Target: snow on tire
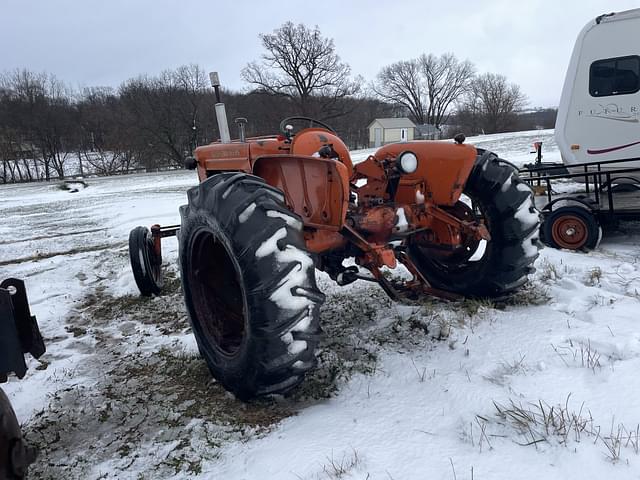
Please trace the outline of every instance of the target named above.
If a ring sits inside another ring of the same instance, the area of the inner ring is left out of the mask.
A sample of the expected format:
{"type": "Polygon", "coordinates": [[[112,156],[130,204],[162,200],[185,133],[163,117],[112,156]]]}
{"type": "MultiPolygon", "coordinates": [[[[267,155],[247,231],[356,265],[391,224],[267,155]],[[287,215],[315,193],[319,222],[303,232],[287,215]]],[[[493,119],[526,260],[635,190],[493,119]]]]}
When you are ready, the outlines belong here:
{"type": "Polygon", "coordinates": [[[532,190],[519,178],[516,168],[491,152],[479,150],[478,158],[464,188],[464,194],[473,202],[476,219],[483,220],[492,238],[475,252],[469,251],[467,255],[453,254],[448,256],[435,254],[415,244],[409,246],[409,253],[420,271],[434,287],[470,296],[481,297],[501,297],[517,289],[527,281],[527,275],[534,271],[533,264],[538,255],[540,215],[534,204],[532,190]]]}
{"type": "Polygon", "coordinates": [[[199,348],[215,378],[227,389],[243,400],[266,394],[288,392],[302,381],[306,372],[316,366],[315,352],[319,339],[319,308],[325,298],[316,285],[314,263],[305,245],[300,218],[286,208],[282,192],[268,185],[261,178],[243,173],[222,173],[214,176],[188,191],[188,205],[181,207],[182,224],[179,235],[179,253],[185,302],[199,348]]]}

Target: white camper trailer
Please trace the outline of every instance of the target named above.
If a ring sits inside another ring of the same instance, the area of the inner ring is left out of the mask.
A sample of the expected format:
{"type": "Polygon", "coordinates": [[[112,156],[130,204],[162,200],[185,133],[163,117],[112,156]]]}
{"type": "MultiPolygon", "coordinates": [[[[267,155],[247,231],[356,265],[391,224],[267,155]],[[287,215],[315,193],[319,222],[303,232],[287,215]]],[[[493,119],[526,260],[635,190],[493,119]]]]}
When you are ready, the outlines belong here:
{"type": "Polygon", "coordinates": [[[640,221],[640,8],[627,11],[602,15],[587,24],[578,36],[568,68],[557,116],[555,135],[564,165],[543,164],[539,151],[537,163],[519,172],[531,186],[541,188],[546,198],[536,196],[536,203],[542,212],[543,220],[539,236],[548,246],[577,250],[588,250],[597,247],[602,234],[602,226],[613,226],[624,220],[640,221]],[[568,191],[566,182],[574,184],[568,191]],[[576,182],[582,185],[575,191],[576,182]]]}
{"type": "Polygon", "coordinates": [[[615,168],[626,166],[640,166],[640,9],[602,15],[591,21],[583,28],[577,39],[567,72],[557,116],[555,134],[564,164],[568,166],[578,164],[631,159],[623,165],[617,164],[615,168]]]}

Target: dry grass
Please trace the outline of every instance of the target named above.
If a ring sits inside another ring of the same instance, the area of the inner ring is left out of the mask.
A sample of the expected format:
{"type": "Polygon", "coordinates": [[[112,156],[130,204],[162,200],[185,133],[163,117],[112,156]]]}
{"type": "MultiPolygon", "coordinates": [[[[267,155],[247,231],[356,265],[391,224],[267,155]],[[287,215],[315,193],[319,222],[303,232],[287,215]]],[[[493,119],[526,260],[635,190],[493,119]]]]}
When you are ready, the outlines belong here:
{"type": "Polygon", "coordinates": [[[584,280],[585,285],[590,286],[595,286],[600,285],[601,280],[603,275],[603,273],[600,267],[597,266],[590,269],[586,274],[584,280]]]}
{"type": "Polygon", "coordinates": [[[27,439],[40,449],[39,461],[32,467],[33,478],[51,479],[66,478],[121,478],[133,471],[145,472],[137,478],[165,478],[177,475],[188,476],[200,473],[202,461],[215,459],[224,444],[263,435],[284,418],[296,414],[296,405],[271,398],[246,404],[236,400],[212,379],[205,363],[196,352],[186,351],[181,343],[190,330],[176,274],[168,271],[165,295],[147,299],[135,296],[112,297],[100,286],[70,315],[66,329],[73,337],[73,346],[79,353],[88,354],[75,371],[54,372],[52,380],[63,386],[50,396],[47,408],[36,414],[24,428],[27,439]],[[105,465],[102,472],[96,470],[101,463],[105,465]]]}
{"type": "Polygon", "coordinates": [[[527,371],[527,367],[524,361],[525,359],[525,355],[521,355],[519,359],[511,361],[502,361],[490,374],[483,377],[488,381],[497,385],[503,386],[508,383],[508,377],[519,374],[526,373],[527,371]]]}
{"type": "Polygon", "coordinates": [[[594,373],[602,367],[600,360],[602,355],[591,345],[591,342],[588,338],[586,342],[582,341],[574,341],[570,339],[566,345],[554,346],[556,345],[551,345],[558,356],[566,366],[577,365],[592,370],[594,373]]]}
{"type": "Polygon", "coordinates": [[[353,448],[351,453],[347,455],[345,452],[339,459],[336,459],[332,453],[331,457],[327,457],[327,463],[322,468],[323,472],[329,480],[338,480],[346,477],[357,467],[361,464],[361,460],[356,450],[353,448]]]}
{"type": "Polygon", "coordinates": [[[542,444],[566,446],[588,441],[600,446],[605,456],[613,462],[619,461],[624,448],[634,454],[639,454],[640,436],[640,424],[631,429],[622,424],[615,426],[613,419],[608,430],[595,422],[590,411],[585,411],[584,403],[576,412],[569,407],[570,394],[564,404],[550,405],[542,401],[525,404],[510,399],[506,405],[494,401],[495,413],[491,416],[476,416],[476,422],[480,433],[476,434],[477,442],[482,446],[482,441],[492,449],[490,438],[499,437],[512,438],[515,443],[522,446],[533,446],[537,449],[542,444]],[[491,427],[498,427],[499,434],[489,433],[491,427]],[[515,437],[511,432],[515,432],[515,437]]]}
{"type": "Polygon", "coordinates": [[[539,274],[538,275],[539,279],[543,282],[555,281],[561,279],[563,275],[561,270],[556,264],[552,263],[547,259],[543,258],[538,269],[539,274]]]}

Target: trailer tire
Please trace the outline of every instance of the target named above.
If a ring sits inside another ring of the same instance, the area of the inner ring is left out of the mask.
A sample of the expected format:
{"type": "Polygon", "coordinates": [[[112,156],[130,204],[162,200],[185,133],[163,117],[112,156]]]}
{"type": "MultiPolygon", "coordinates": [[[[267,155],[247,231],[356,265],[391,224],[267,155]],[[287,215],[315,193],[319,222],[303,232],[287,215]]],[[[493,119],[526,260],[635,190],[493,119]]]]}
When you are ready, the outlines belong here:
{"type": "Polygon", "coordinates": [[[163,281],[161,260],[155,253],[151,231],[147,228],[139,225],[130,231],[129,240],[129,258],[135,281],[140,291],[143,296],[149,296],[160,293],[163,285],[163,281]]]}
{"type": "Polygon", "coordinates": [[[551,247],[559,249],[580,250],[587,251],[595,249],[599,243],[602,235],[602,230],[596,218],[589,209],[578,206],[564,206],[554,210],[545,217],[542,226],[542,233],[541,237],[545,243],[551,247]]]}
{"type": "Polygon", "coordinates": [[[213,376],[228,390],[244,401],[260,395],[288,393],[302,381],[306,373],[316,365],[315,351],[320,337],[319,308],[325,297],[316,286],[314,262],[305,245],[301,219],[286,208],[282,191],[267,185],[263,179],[246,173],[220,173],[188,191],[188,204],[180,208],[182,223],[178,238],[181,275],[186,306],[199,348],[213,376]]]}
{"type": "MultiPolygon", "coordinates": [[[[416,244],[409,244],[408,252],[419,271],[434,287],[472,297],[502,297],[514,291],[526,283],[528,274],[534,271],[533,264],[538,255],[539,245],[539,213],[534,204],[532,191],[520,178],[515,167],[488,151],[480,151],[463,191],[477,206],[492,239],[484,244],[484,250],[474,250],[478,245],[471,242],[468,254],[439,257],[416,244]]],[[[455,216],[457,210],[451,210],[455,216]]]]}

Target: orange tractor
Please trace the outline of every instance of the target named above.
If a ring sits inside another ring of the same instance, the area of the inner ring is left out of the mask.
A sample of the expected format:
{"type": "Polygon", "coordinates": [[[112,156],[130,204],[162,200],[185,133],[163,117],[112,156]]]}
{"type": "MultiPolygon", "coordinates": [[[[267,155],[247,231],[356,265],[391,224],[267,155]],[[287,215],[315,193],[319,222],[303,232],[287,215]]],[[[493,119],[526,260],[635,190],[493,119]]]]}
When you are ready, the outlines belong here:
{"type": "Polygon", "coordinates": [[[411,141],[385,145],[361,163],[353,164],[347,146],[326,123],[303,117],[291,117],[281,121],[281,134],[245,139],[243,119],[239,119],[239,140],[230,140],[223,105],[219,100],[217,76],[213,76],[221,141],[197,148],[194,158],[187,159],[186,167],[197,169],[200,184],[188,191],[188,204],[180,208],[181,226],[136,228],[130,234],[130,256],[135,277],[143,295],[159,294],[161,286],[161,237],[178,234],[181,277],[186,306],[199,348],[216,380],[241,399],[272,393],[286,393],[302,381],[305,374],[316,365],[314,353],[320,337],[319,309],[325,298],[316,285],[315,269],[326,272],[340,286],[359,280],[375,281],[393,298],[431,295],[452,299],[464,296],[503,297],[524,284],[538,253],[539,219],[530,188],[519,179],[516,168],[492,153],[465,144],[462,134],[453,141],[411,141]],[[394,269],[399,262],[405,266],[411,280],[391,281],[384,269],[394,269]],[[294,129],[296,122],[308,123],[308,128],[294,129]]]}

